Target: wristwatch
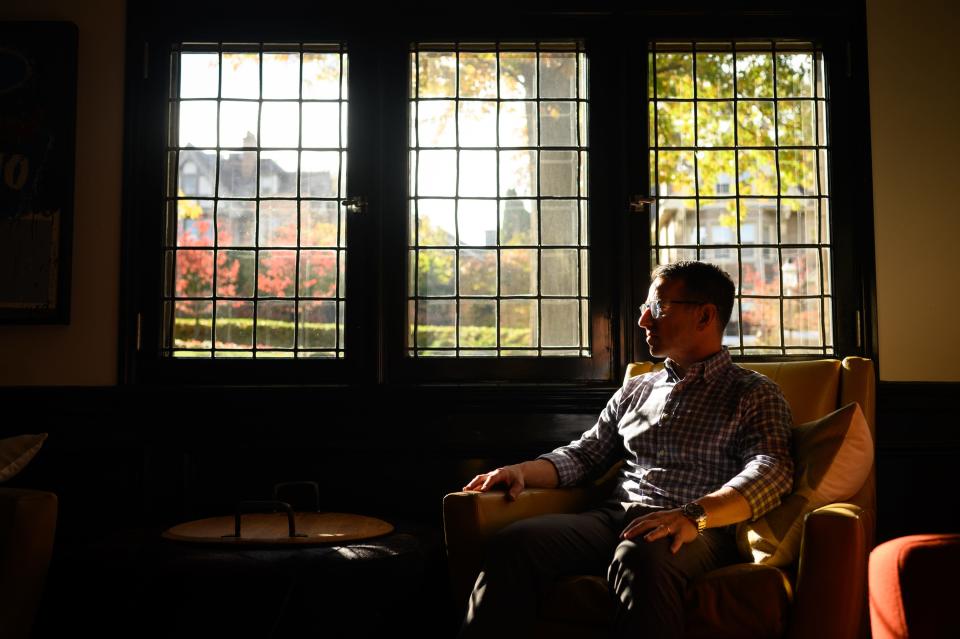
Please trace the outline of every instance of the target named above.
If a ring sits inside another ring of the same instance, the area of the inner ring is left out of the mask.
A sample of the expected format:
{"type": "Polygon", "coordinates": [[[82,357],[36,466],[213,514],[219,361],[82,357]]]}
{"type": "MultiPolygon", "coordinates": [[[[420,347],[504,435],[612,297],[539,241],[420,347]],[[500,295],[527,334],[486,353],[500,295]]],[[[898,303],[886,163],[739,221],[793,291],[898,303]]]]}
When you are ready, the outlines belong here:
{"type": "Polygon", "coordinates": [[[699,504],[695,502],[691,502],[684,505],[681,509],[681,513],[695,524],[697,528],[698,534],[702,533],[706,527],[706,521],[707,517],[705,509],[699,504]]]}

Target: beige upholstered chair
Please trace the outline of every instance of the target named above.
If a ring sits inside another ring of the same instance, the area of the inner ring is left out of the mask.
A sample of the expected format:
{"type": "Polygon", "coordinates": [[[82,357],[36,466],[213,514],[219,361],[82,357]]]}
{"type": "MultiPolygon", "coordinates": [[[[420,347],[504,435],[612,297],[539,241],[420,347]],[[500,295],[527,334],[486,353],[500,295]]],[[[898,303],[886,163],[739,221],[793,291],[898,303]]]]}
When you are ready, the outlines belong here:
{"type": "MultiPolygon", "coordinates": [[[[801,637],[815,639],[866,637],[866,576],[868,555],[873,545],[875,521],[875,472],[872,468],[860,491],[845,503],[831,504],[813,511],[806,517],[799,560],[786,569],[751,563],[730,566],[705,575],[688,591],[688,637],[722,638],[801,637]]],[[[616,466],[595,484],[579,488],[525,490],[514,503],[504,500],[502,492],[456,492],[444,498],[444,522],[450,574],[455,595],[464,605],[483,563],[485,542],[499,529],[518,519],[546,513],[582,511],[608,494],[616,475],[616,466]]],[[[875,378],[872,360],[850,356],[842,361],[828,360],[741,364],[764,374],[780,385],[793,412],[795,425],[811,421],[853,401],[859,402],[871,430],[875,435],[875,378]]],[[[559,579],[544,596],[537,637],[601,637],[612,619],[612,607],[604,577],[582,575],[559,579]]],[[[649,362],[629,365],[627,378],[654,369],[649,362]]]]}

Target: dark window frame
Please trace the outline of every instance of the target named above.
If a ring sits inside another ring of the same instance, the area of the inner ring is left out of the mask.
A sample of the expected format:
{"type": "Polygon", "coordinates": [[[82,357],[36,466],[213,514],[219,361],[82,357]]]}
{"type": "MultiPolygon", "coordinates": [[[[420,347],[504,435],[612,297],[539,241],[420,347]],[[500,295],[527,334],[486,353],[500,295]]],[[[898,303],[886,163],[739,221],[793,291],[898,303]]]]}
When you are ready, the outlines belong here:
{"type": "MultiPolygon", "coordinates": [[[[123,383],[232,385],[323,384],[441,384],[565,386],[572,388],[618,386],[626,363],[649,357],[637,324],[637,308],[646,296],[650,265],[646,212],[630,213],[630,196],[647,192],[646,57],[650,40],[804,39],[822,47],[830,75],[832,238],[834,265],[834,341],[837,354],[877,356],[875,286],[864,9],[816,2],[801,10],[770,10],[775,3],[753,3],[754,8],[720,11],[703,2],[679,11],[670,3],[640,11],[598,11],[587,4],[550,11],[517,11],[513,4],[496,5],[487,16],[467,21],[449,14],[425,13],[373,17],[346,12],[333,16],[305,3],[287,18],[262,18],[262,5],[242,4],[231,9],[235,19],[223,19],[217,9],[177,0],[159,7],[129,7],[128,30],[120,370],[123,383]],[[163,180],[158,141],[163,142],[168,48],[172,42],[274,42],[347,41],[352,79],[366,73],[376,81],[351,84],[351,193],[366,193],[372,214],[351,218],[348,245],[358,255],[375,257],[347,261],[347,359],[333,361],[160,360],[152,346],[159,343],[159,274],[147,257],[160,254],[158,186],[163,180]],[[498,358],[494,361],[406,357],[406,121],[408,55],[411,41],[491,40],[513,38],[582,38],[590,58],[590,241],[592,358],[498,358]],[[360,130],[352,127],[358,120],[372,123],[360,130]],[[500,15],[511,18],[510,25],[497,24],[500,15]],[[378,110],[380,102],[397,108],[378,110]],[[353,149],[367,149],[367,158],[353,149]]],[[[797,359],[789,356],[753,356],[745,359],[797,359]]]]}

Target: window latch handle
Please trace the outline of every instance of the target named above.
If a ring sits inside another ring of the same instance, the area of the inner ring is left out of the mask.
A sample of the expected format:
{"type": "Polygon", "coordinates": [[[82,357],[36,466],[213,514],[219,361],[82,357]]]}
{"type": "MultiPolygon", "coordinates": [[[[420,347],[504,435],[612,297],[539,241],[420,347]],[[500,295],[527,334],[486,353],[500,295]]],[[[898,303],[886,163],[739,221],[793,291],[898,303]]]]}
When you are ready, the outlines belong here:
{"type": "Polygon", "coordinates": [[[367,201],[365,197],[361,196],[353,196],[342,200],[341,202],[345,207],[348,213],[354,214],[366,212],[367,206],[367,201]]]}
{"type": "Polygon", "coordinates": [[[655,202],[655,198],[651,197],[646,197],[638,195],[631,195],[629,203],[629,208],[631,212],[638,213],[642,213],[647,211],[649,206],[655,202]]]}

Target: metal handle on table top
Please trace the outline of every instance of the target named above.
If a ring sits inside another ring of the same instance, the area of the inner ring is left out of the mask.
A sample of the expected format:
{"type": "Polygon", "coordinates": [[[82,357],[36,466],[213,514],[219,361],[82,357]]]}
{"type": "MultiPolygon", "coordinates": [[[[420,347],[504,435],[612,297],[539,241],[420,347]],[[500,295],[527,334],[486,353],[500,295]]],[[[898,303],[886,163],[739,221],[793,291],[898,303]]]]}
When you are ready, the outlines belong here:
{"type": "Polygon", "coordinates": [[[273,500],[251,500],[238,502],[235,514],[235,535],[223,535],[222,538],[241,538],[241,516],[245,508],[249,512],[253,512],[253,509],[258,509],[262,512],[268,510],[272,512],[280,508],[286,510],[288,521],[289,537],[307,537],[307,534],[297,534],[295,528],[294,512],[289,503],[273,500]]]}

